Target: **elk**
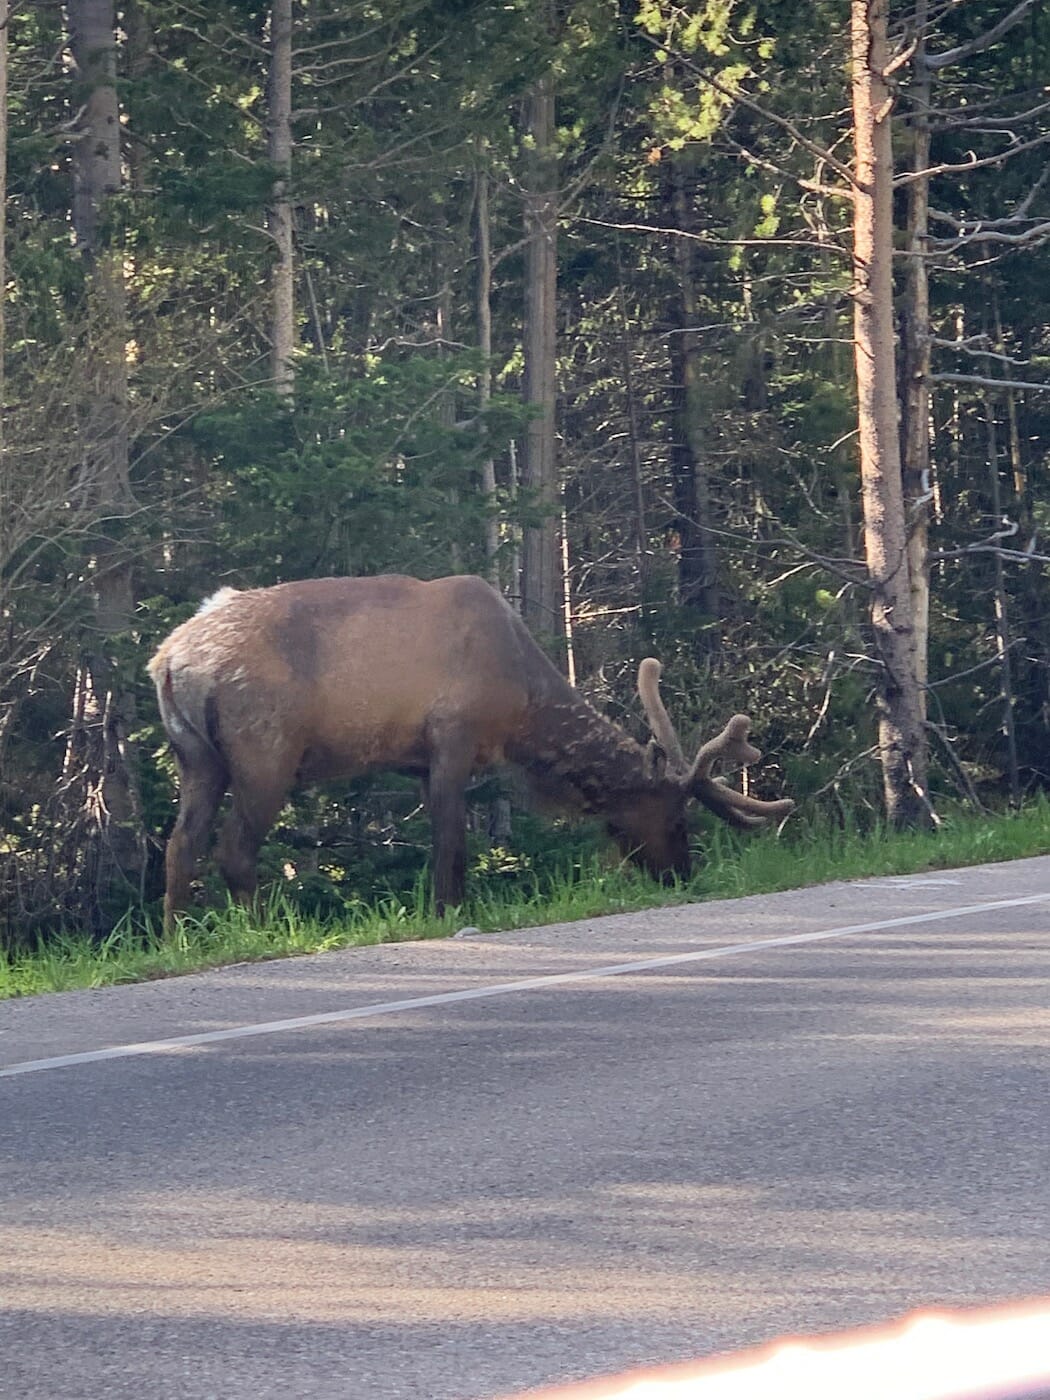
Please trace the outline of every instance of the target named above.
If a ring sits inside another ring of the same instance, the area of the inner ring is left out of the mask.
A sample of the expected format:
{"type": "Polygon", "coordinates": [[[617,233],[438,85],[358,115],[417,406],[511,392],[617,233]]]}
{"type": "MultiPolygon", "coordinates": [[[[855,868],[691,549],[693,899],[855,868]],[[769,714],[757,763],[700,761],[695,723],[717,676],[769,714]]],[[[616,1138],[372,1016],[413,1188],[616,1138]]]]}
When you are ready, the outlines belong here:
{"type": "Polygon", "coordinates": [[[737,792],[711,776],[716,760],[753,764],[761,755],[748,741],[749,720],[739,714],[688,763],[659,694],[660,663],[650,657],[639,665],[639,691],[654,737],[644,746],[599,714],[569,685],[496,590],[480,577],[456,576],[427,581],[393,575],[318,579],[243,591],[223,587],[163,642],[148,665],[181,780],[178,815],[166,850],[165,923],[183,908],[216,811],[228,791],[232,801],[217,847],[218,864],[233,898],[247,902],[254,895],[259,846],[293,787],[350,778],[372,769],[394,769],[421,775],[432,828],[431,882],[438,911],[464,900],[466,853],[466,787],[473,771],[504,762],[523,769],[538,795],[557,807],[601,816],[625,855],[657,877],[689,876],[687,807],[694,798],[735,827],[757,827],[789,813],[791,800],[761,801],[737,792]]]}

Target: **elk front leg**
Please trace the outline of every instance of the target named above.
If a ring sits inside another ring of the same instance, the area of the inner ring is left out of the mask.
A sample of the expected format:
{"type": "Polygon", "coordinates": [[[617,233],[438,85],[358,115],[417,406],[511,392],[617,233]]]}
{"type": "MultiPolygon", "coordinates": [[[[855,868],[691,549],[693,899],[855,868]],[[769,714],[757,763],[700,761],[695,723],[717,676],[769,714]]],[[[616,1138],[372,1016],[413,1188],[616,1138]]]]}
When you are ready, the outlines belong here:
{"type": "Polygon", "coordinates": [[[431,761],[426,783],[426,792],[432,832],[432,881],[436,913],[443,914],[448,907],[464,903],[466,874],[466,787],[471,771],[471,755],[461,736],[445,733],[433,740],[431,761]]]}

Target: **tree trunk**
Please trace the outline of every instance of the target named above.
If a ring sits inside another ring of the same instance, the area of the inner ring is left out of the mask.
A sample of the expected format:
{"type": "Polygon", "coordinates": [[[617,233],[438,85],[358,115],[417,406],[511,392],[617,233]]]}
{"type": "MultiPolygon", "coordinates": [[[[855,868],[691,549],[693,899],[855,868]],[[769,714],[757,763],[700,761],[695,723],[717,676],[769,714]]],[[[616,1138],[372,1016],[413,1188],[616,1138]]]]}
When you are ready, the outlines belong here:
{"type": "MultiPolygon", "coordinates": [[[[149,15],[140,0],[128,0],[123,9],[122,25],[125,35],[125,71],[130,84],[137,88],[144,83],[151,67],[151,52],[153,36],[149,15]]],[[[126,154],[128,187],[138,195],[146,192],[149,166],[147,148],[141,143],[133,139],[128,142],[126,154]]]]}
{"type": "Polygon", "coordinates": [[[562,595],[562,624],[565,652],[565,671],[570,684],[575,688],[577,681],[572,604],[571,567],[568,516],[567,510],[563,507],[560,524],[559,548],[560,580],[562,595]]]}
{"type": "MultiPolygon", "coordinates": [[[[706,377],[696,330],[701,313],[695,273],[693,241],[684,237],[672,237],[671,250],[677,276],[678,294],[671,350],[675,436],[670,454],[679,538],[679,597],[681,604],[697,610],[707,625],[697,636],[705,655],[717,655],[721,649],[721,602],[714,537],[711,531],[712,513],[706,434],[710,426],[704,388],[706,377]]],[[[694,222],[680,160],[673,157],[669,169],[671,214],[674,227],[686,233],[692,231],[694,222]]]]}
{"type": "MultiPolygon", "coordinates": [[[[6,435],[6,229],[8,98],[8,30],[9,8],[7,0],[0,0],[0,503],[13,502],[13,481],[7,452],[6,435]]],[[[12,553],[13,527],[9,521],[10,509],[0,509],[0,611],[7,612],[4,579],[12,553]]],[[[5,742],[14,708],[13,703],[6,703],[3,693],[3,674],[0,672],[0,770],[2,765],[5,742]]],[[[4,656],[4,647],[0,641],[0,667],[4,656]]]]}
{"type": "MultiPolygon", "coordinates": [[[[6,374],[5,369],[6,347],[6,224],[7,172],[8,96],[8,45],[9,11],[8,0],[0,0],[0,500],[10,501],[8,472],[4,435],[6,374]]],[[[0,566],[8,558],[3,535],[3,513],[0,513],[0,566]]]]}
{"type": "Polygon", "coordinates": [[[915,18],[918,37],[914,58],[913,113],[911,121],[912,171],[922,175],[907,186],[907,236],[901,343],[902,355],[902,467],[908,543],[908,558],[915,665],[921,711],[925,719],[925,688],[928,677],[929,593],[928,549],[931,485],[929,370],[931,339],[927,264],[929,211],[930,115],[931,74],[925,62],[928,0],[917,0],[915,18]]]}
{"type": "Polygon", "coordinates": [[[525,528],[523,542],[523,618],[537,636],[559,637],[562,619],[558,539],[559,495],[556,453],[556,305],[557,283],[557,160],[554,145],[554,91],[552,75],[546,73],[535,85],[528,98],[526,125],[532,140],[525,208],[527,248],[525,330],[525,402],[536,414],[528,423],[521,485],[530,497],[529,508],[541,517],[525,528]]]}
{"type": "MultiPolygon", "coordinates": [[[[510,530],[510,557],[509,561],[508,600],[515,611],[520,615],[523,608],[523,581],[522,542],[523,531],[514,517],[510,530]]],[[[508,445],[508,497],[513,518],[520,498],[520,476],[516,441],[512,438],[508,445]]]]}
{"type": "Polygon", "coordinates": [[[122,902],[141,893],[144,853],[136,777],[126,738],[135,723],[134,701],[116,655],[118,639],[128,631],[133,607],[132,565],[122,532],[134,505],[129,478],[126,302],[122,246],[112,233],[102,238],[107,204],[121,189],[120,123],[117,96],[114,0],[69,0],[68,13],[78,119],[73,151],[73,214],[76,243],[87,272],[91,341],[92,394],[82,407],[80,467],[74,490],[77,506],[92,526],[89,566],[93,583],[94,623],[80,664],[64,776],[68,792],[78,794],[80,805],[72,841],[81,864],[86,917],[100,927],[122,902]]]}
{"type": "Polygon", "coordinates": [[[292,0],[273,0],[270,17],[270,65],[268,79],[268,158],[278,172],[269,207],[269,230],[276,246],[276,257],[272,271],[271,378],[275,391],[287,399],[294,391],[295,308],[294,298],[293,224],[290,194],[292,146],[291,131],[292,63],[292,0]]]}
{"type": "Polygon", "coordinates": [[[623,272],[619,234],[615,239],[617,279],[617,305],[619,320],[621,358],[629,442],[631,479],[634,513],[634,529],[638,576],[639,604],[642,633],[646,635],[649,600],[649,545],[639,425],[632,359],[632,350],[623,281],[623,272]]]}
{"type": "MultiPolygon", "coordinates": [[[[475,200],[475,243],[477,262],[476,295],[476,317],[478,342],[482,363],[478,379],[478,409],[483,415],[490,405],[492,390],[492,320],[491,297],[492,273],[488,171],[480,163],[476,177],[475,200]]],[[[500,585],[498,556],[499,544],[499,522],[494,458],[488,456],[481,466],[481,486],[486,508],[484,539],[487,579],[496,587],[500,585]]]]}
{"type": "MultiPolygon", "coordinates": [[[[1012,646],[1008,600],[1002,556],[996,551],[993,555],[995,630],[1002,706],[1001,731],[1004,739],[1006,766],[1011,805],[1016,807],[1020,805],[1021,794],[1014,712],[1015,701],[1013,675],[1012,646]]],[[[1003,518],[999,468],[998,436],[994,404],[990,395],[986,390],[983,395],[988,461],[990,502],[997,530],[1003,518]]]]}
{"type": "Polygon", "coordinates": [[[856,148],[854,214],[854,320],[860,462],[867,567],[871,594],[871,621],[880,667],[877,696],[879,741],[887,816],[896,826],[929,825],[934,819],[927,791],[927,754],[919,684],[915,666],[914,631],[897,410],[893,313],[892,249],[893,245],[891,101],[883,74],[887,65],[887,0],[852,0],[852,89],[856,148]]]}
{"type": "MultiPolygon", "coordinates": [[[[1028,642],[1018,660],[1022,675],[1019,693],[1032,695],[1030,703],[1044,730],[1050,729],[1050,641],[1047,634],[1047,620],[1050,615],[1047,597],[1047,581],[1042,564],[1034,561],[1024,567],[1020,581],[1021,628],[1028,642]]],[[[1032,485],[1023,449],[1016,390],[1008,389],[1004,391],[1007,419],[1010,474],[1013,491],[1013,506],[1023,549],[1035,541],[1037,532],[1032,485]]],[[[1005,353],[1006,349],[998,291],[994,284],[990,286],[989,302],[992,311],[997,353],[1005,353]]],[[[996,370],[989,363],[988,375],[993,378],[996,370]]]]}

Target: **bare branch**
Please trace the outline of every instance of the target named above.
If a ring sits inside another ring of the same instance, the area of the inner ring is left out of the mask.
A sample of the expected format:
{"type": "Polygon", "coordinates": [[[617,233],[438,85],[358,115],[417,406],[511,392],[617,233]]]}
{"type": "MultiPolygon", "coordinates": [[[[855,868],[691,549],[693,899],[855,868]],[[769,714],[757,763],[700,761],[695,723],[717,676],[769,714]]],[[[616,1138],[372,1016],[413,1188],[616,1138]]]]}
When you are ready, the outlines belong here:
{"type": "MultiPolygon", "coordinates": [[[[1022,201],[1017,206],[1012,214],[995,219],[983,219],[979,221],[979,226],[989,229],[995,229],[1025,221],[1029,217],[1028,210],[1050,177],[1050,163],[1043,170],[1022,201]]],[[[931,218],[944,222],[961,232],[969,232],[969,223],[964,219],[960,219],[944,211],[931,208],[929,212],[931,218]]]]}
{"type": "Polygon", "coordinates": [[[1005,364],[1017,366],[1028,366],[1033,362],[1029,359],[1020,359],[988,349],[988,337],[983,334],[976,334],[963,340],[953,340],[937,337],[930,338],[932,345],[952,351],[1000,361],[1005,364]]]}
{"type": "Polygon", "coordinates": [[[937,71],[953,65],[989,48],[1021,19],[1032,7],[1036,0],[1019,0],[1018,4],[997,23],[984,33],[965,43],[938,54],[926,54],[924,63],[930,70],[937,71]]]}
{"type": "Polygon", "coordinates": [[[875,745],[856,754],[844,763],[833,777],[813,794],[811,800],[814,800],[835,789],[843,778],[849,774],[857,765],[870,759],[875,759],[878,754],[878,746],[875,745]]]}
{"type": "Polygon", "coordinates": [[[1050,383],[1040,383],[1005,380],[973,375],[944,372],[936,372],[927,376],[931,382],[943,382],[969,384],[987,388],[1004,388],[1013,390],[1043,392],[1050,392],[1050,383]]]}
{"type": "Polygon", "coordinates": [[[641,232],[664,235],[697,241],[709,246],[738,248],[743,247],[784,247],[803,248],[819,251],[833,251],[846,258],[851,257],[849,250],[834,242],[802,238],[718,238],[705,233],[695,233],[673,227],[632,222],[619,222],[581,217],[575,222],[622,232],[641,232]]]}
{"type": "Polygon", "coordinates": [[[894,178],[894,189],[941,174],[950,173],[964,173],[990,165],[998,165],[1018,154],[1050,142],[1050,132],[1040,135],[1028,141],[1015,143],[1009,149],[990,156],[979,158],[975,156],[969,161],[958,163],[947,162],[918,171],[905,172],[894,178]]]}
{"type": "Polygon", "coordinates": [[[989,243],[1016,246],[1034,246],[1050,238],[1050,219],[1016,233],[983,229],[979,226],[955,238],[940,238],[934,237],[929,240],[931,248],[940,253],[955,251],[974,242],[989,243]]]}
{"type": "Polygon", "coordinates": [[[787,179],[794,181],[801,189],[828,197],[853,199],[853,189],[827,185],[820,181],[810,179],[798,175],[784,167],[758,155],[728,135],[723,134],[723,139],[739,155],[757,168],[787,179]]]}
{"type": "MultiPolygon", "coordinates": [[[[931,692],[955,683],[959,680],[987,669],[1001,664],[1001,658],[997,653],[972,666],[961,671],[954,671],[950,674],[927,684],[926,689],[931,692]]],[[[1011,649],[1017,649],[1027,641],[1026,637],[1014,638],[1010,645],[1011,649]]]]}
{"type": "Polygon", "coordinates": [[[1004,560],[1023,563],[1050,563],[1050,555],[1039,554],[1032,550],[1017,550],[1005,549],[1000,546],[991,544],[976,544],[951,551],[943,551],[929,554],[928,558],[932,561],[938,561],[956,558],[969,554],[990,553],[1004,560]]]}
{"type": "MultiPolygon", "coordinates": [[[[1011,129],[1045,113],[1050,110],[1050,102],[1043,102],[1025,110],[1014,113],[1005,113],[999,110],[998,114],[980,116],[971,114],[965,117],[952,115],[956,112],[966,112],[969,108],[948,109],[936,108],[937,120],[931,123],[931,129],[938,132],[967,130],[982,131],[993,121],[1011,129]]],[[[990,102],[981,105],[987,108],[991,106],[990,102]]]]}

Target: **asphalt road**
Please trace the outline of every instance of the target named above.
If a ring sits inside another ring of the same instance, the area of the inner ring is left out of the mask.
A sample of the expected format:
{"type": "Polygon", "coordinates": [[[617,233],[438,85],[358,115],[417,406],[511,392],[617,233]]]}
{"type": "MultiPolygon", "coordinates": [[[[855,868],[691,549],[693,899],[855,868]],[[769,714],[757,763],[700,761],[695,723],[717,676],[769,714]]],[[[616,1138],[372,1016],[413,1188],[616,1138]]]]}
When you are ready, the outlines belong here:
{"type": "Polygon", "coordinates": [[[392,1400],[480,1400],[541,1383],[885,1319],[921,1304],[984,1302],[1050,1292],[1050,858],[921,877],[870,881],[489,937],[337,953],[138,986],[1,1003],[0,1010],[0,1392],[5,1400],[392,1400]]]}

